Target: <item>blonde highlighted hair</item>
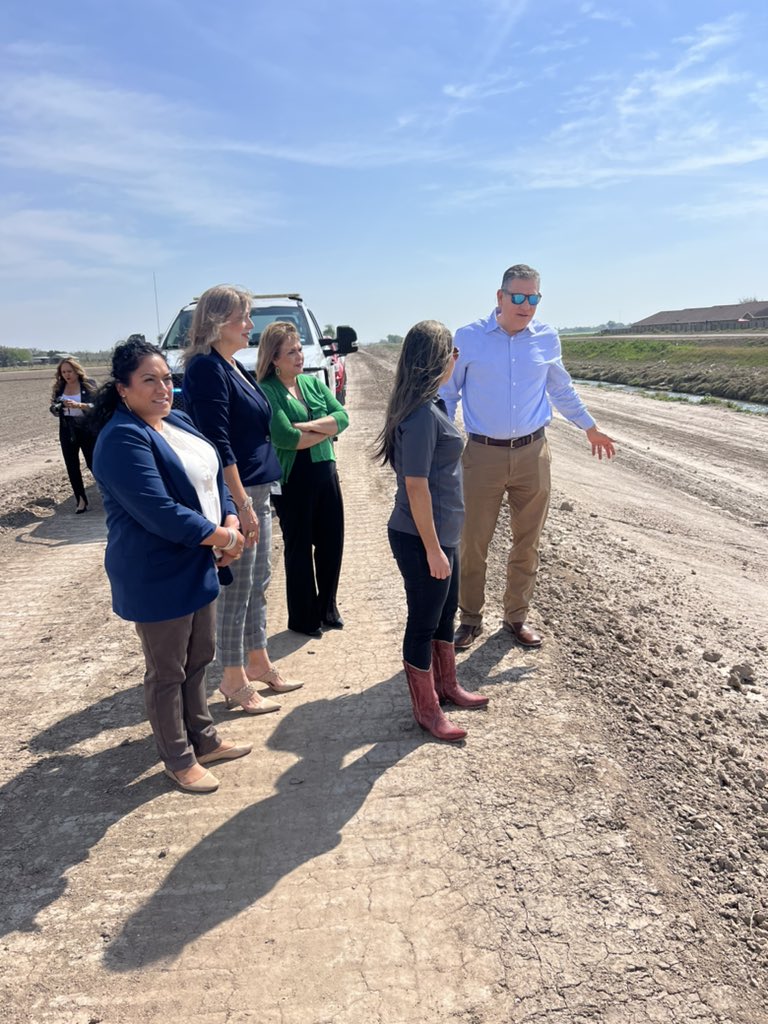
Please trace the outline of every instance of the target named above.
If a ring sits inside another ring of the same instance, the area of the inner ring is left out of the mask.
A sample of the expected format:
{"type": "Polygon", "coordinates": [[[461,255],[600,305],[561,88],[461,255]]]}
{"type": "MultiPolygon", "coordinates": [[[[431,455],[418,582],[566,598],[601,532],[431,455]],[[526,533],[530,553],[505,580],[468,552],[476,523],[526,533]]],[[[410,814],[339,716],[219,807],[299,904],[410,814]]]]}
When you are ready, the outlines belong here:
{"type": "Polygon", "coordinates": [[[236,313],[241,310],[244,315],[249,314],[252,297],[250,292],[230,285],[217,285],[206,290],[197,302],[189,332],[189,341],[182,355],[184,366],[188,366],[194,357],[201,354],[206,355],[210,353],[213,346],[219,337],[222,326],[236,313]]]}

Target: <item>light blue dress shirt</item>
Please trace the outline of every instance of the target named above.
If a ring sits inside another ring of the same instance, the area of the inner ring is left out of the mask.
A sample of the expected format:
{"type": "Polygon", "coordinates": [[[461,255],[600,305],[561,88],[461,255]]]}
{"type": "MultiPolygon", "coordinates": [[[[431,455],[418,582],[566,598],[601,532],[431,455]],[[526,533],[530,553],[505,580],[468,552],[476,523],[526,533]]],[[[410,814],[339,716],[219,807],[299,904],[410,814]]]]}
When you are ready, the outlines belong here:
{"type": "Polygon", "coordinates": [[[455,335],[455,344],[460,351],[452,377],[440,390],[450,418],[454,419],[458,401],[462,402],[465,431],[499,439],[512,439],[530,434],[551,423],[553,404],[566,419],[585,430],[596,424],[576,392],[571,378],[563,364],[559,336],[552,327],[533,319],[525,329],[514,335],[507,334],[498,324],[495,309],[489,316],[459,329],[455,335]]]}

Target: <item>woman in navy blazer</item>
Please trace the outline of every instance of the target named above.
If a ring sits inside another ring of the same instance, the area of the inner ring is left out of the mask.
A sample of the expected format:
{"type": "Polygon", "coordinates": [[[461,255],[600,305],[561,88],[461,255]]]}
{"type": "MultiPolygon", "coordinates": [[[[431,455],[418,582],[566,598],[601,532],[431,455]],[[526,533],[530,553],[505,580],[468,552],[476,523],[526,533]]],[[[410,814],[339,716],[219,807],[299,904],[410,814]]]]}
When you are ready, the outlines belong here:
{"type": "Polygon", "coordinates": [[[267,649],[266,592],[271,576],[272,524],[270,494],[282,471],[270,439],[271,408],[266,397],[249,372],[235,359],[235,353],[248,345],[252,326],[250,294],[227,284],[208,289],[197,302],[184,355],[183,395],[186,407],[199,430],[216,448],[223,464],[224,477],[235,502],[246,539],[244,555],[233,568],[234,583],[224,591],[217,605],[217,659],[223,670],[220,688],[228,707],[239,704],[247,713],[256,714],[279,710],[279,703],[259,696],[254,683],[264,683],[279,694],[301,687],[302,683],[287,681],[271,661],[267,649]]]}
{"type": "Polygon", "coordinates": [[[105,564],[112,590],[113,610],[121,617],[134,622],[146,657],[145,698],[149,718],[166,774],[187,791],[212,792],[219,783],[203,765],[246,755],[251,749],[219,738],[207,708],[204,673],[214,654],[214,604],[219,591],[218,567],[223,575],[231,576],[226,566],[241,556],[244,540],[217,454],[185,415],[171,412],[172,377],[160,350],[138,337],[114,348],[111,378],[97,395],[92,421],[98,433],[92,468],[103,498],[108,530],[105,564]]]}

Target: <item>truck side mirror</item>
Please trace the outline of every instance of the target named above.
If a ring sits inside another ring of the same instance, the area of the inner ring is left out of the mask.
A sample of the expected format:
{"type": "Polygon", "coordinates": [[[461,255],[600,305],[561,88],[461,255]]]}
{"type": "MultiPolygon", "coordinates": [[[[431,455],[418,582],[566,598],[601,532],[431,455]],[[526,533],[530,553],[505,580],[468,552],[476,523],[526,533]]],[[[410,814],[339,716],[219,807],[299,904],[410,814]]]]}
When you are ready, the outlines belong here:
{"type": "Polygon", "coordinates": [[[339,354],[346,355],[358,351],[357,338],[356,330],[348,326],[338,326],[336,330],[336,341],[339,354]]]}

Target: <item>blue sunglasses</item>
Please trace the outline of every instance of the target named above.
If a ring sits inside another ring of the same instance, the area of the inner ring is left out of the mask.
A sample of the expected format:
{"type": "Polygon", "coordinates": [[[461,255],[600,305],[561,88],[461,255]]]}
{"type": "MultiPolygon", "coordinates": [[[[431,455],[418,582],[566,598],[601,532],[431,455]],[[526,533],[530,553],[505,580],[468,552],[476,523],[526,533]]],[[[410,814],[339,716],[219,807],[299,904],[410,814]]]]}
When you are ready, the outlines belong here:
{"type": "Polygon", "coordinates": [[[535,307],[540,301],[542,297],[541,293],[530,294],[509,292],[504,289],[502,289],[509,297],[513,304],[518,305],[522,305],[527,300],[531,306],[535,307]]]}

